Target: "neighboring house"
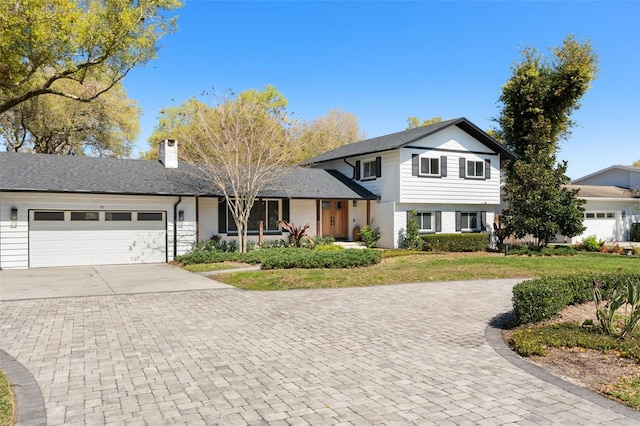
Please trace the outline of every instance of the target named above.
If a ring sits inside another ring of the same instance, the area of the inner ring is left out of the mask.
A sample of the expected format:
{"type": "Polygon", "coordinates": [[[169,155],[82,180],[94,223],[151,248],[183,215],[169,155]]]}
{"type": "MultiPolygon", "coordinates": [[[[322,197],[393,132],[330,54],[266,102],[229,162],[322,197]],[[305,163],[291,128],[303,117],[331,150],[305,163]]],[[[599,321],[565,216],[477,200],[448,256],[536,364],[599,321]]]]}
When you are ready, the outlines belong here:
{"type": "Polygon", "coordinates": [[[599,239],[606,241],[630,241],[631,223],[640,222],[640,167],[615,165],[604,169],[575,180],[568,186],[579,190],[578,197],[586,200],[583,226],[587,228],[582,234],[566,241],[570,243],[578,242],[588,236],[594,235],[599,239]]]}
{"type": "MultiPolygon", "coordinates": [[[[408,214],[412,210],[416,211],[421,233],[479,232],[490,229],[500,202],[500,170],[504,161],[515,159],[513,153],[465,118],[459,118],[342,146],[308,160],[306,164],[318,168],[335,169],[380,197],[379,202],[371,204],[370,215],[382,234],[378,244],[382,247],[401,247],[408,214]]],[[[323,210],[331,210],[331,205],[323,206],[323,210]]]]}
{"type": "MultiPolygon", "coordinates": [[[[160,162],[35,154],[0,153],[0,268],[165,262],[190,250],[196,241],[218,236],[228,240],[236,237],[234,224],[223,197],[211,188],[198,172],[185,164],[178,164],[177,141],[164,141],[160,147],[160,162]]],[[[249,224],[251,239],[258,239],[258,223],[262,220],[264,239],[289,238],[277,225],[278,220],[287,220],[299,225],[309,224],[308,234],[351,240],[358,229],[373,221],[381,232],[380,247],[398,247],[402,242],[408,211],[416,210],[422,233],[478,232],[490,227],[500,201],[500,166],[506,160],[513,159],[515,155],[465,118],[460,118],[346,145],[309,160],[306,167],[295,168],[278,183],[263,191],[253,209],[249,224]]]]}

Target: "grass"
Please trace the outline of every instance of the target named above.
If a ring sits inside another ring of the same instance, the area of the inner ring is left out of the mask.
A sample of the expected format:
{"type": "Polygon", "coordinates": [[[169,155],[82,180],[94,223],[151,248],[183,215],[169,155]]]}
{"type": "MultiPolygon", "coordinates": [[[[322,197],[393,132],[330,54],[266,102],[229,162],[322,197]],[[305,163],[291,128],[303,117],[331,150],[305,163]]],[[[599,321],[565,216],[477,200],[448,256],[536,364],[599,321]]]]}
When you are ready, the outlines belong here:
{"type": "Polygon", "coordinates": [[[13,395],[10,383],[2,371],[0,371],[0,426],[9,426],[14,425],[14,406],[13,395]]]}
{"type": "Polygon", "coordinates": [[[501,278],[523,278],[591,272],[637,271],[640,266],[640,259],[632,257],[594,254],[581,254],[573,256],[505,256],[501,254],[481,253],[415,254],[401,256],[392,251],[393,255],[385,257],[380,264],[363,268],[345,269],[299,269],[238,272],[215,277],[216,279],[242,289],[253,290],[274,290],[365,286],[414,282],[462,280],[501,278]]]}
{"type": "Polygon", "coordinates": [[[191,272],[211,272],[215,271],[241,268],[249,265],[246,264],[230,262],[223,262],[219,263],[208,263],[188,265],[183,266],[184,269],[191,272]]]}
{"type": "Polygon", "coordinates": [[[618,383],[611,385],[607,385],[602,389],[603,393],[621,401],[627,405],[637,410],[640,410],[640,377],[633,379],[625,379],[618,383]]]}

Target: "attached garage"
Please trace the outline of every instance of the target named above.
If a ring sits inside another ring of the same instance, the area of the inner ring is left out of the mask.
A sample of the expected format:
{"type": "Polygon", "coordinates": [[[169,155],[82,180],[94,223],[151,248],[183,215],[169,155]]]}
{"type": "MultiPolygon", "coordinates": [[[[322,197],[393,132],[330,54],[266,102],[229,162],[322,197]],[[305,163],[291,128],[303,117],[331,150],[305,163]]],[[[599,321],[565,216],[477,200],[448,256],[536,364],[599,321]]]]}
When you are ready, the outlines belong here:
{"type": "Polygon", "coordinates": [[[588,212],[585,213],[583,224],[586,229],[583,235],[589,236],[594,235],[599,239],[605,241],[617,241],[621,239],[618,230],[618,223],[615,212],[588,212]]]}
{"type": "Polygon", "coordinates": [[[36,267],[146,263],[158,263],[167,261],[167,230],[166,211],[121,211],[61,210],[29,210],[29,267],[36,267]]]}

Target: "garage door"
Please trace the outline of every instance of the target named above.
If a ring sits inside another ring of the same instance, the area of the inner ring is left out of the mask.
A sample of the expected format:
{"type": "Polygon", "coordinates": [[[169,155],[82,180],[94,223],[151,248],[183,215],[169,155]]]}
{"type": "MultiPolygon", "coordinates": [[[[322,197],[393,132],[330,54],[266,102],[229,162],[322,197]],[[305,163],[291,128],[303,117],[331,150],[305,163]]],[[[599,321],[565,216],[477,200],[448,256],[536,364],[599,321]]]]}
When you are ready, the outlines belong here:
{"type": "Polygon", "coordinates": [[[166,212],[158,211],[71,211],[33,210],[29,213],[29,267],[95,265],[141,263],[157,263],[166,261],[166,212]]]}
{"type": "Polygon", "coordinates": [[[615,212],[586,212],[584,218],[583,224],[586,228],[582,235],[585,237],[588,236],[595,235],[598,239],[606,241],[615,241],[618,239],[617,232],[617,221],[615,212]]]}

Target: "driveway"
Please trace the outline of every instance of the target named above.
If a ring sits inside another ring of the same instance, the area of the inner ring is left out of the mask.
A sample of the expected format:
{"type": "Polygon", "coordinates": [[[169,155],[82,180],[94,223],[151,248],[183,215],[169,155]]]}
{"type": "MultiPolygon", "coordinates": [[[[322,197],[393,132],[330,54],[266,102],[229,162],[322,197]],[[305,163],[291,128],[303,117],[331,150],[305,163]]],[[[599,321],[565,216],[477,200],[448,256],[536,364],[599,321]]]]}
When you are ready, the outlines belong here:
{"type": "Polygon", "coordinates": [[[12,300],[60,297],[91,296],[189,290],[204,290],[227,289],[232,287],[167,264],[139,264],[133,265],[84,266],[78,267],[40,268],[17,270],[0,270],[0,300],[5,301],[12,300]]]}
{"type": "Polygon", "coordinates": [[[638,414],[590,393],[572,390],[561,382],[551,383],[516,366],[493,349],[509,355],[496,341],[496,331],[490,331],[492,345],[484,335],[493,316],[511,310],[510,291],[516,280],[481,280],[466,282],[425,283],[375,287],[274,292],[251,292],[232,289],[62,298],[2,302],[0,309],[0,347],[29,371],[41,389],[48,425],[73,424],[305,425],[436,424],[637,424],[638,414]]]}

